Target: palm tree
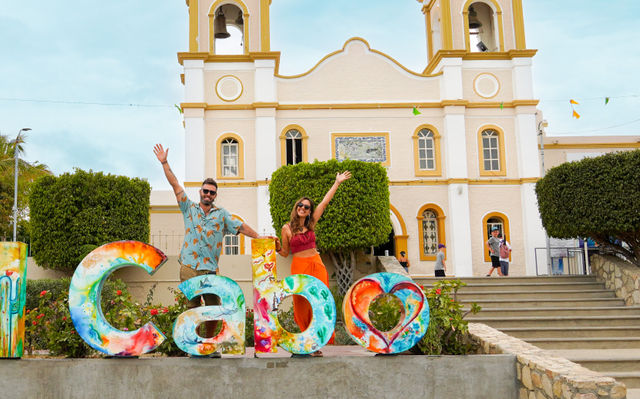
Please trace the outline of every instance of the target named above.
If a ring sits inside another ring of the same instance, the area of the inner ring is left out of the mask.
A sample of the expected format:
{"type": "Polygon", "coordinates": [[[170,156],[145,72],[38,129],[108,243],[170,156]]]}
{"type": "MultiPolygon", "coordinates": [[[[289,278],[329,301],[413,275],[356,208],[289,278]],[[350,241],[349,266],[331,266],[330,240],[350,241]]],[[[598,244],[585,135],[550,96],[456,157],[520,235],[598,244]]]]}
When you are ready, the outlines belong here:
{"type": "Polygon", "coordinates": [[[37,178],[52,173],[47,166],[36,161],[31,164],[19,156],[24,153],[24,147],[26,135],[21,133],[15,140],[10,140],[8,136],[0,134],[0,241],[4,241],[10,236],[12,229],[12,215],[14,192],[15,155],[18,155],[18,221],[24,220],[28,220],[28,197],[31,185],[37,178]]]}

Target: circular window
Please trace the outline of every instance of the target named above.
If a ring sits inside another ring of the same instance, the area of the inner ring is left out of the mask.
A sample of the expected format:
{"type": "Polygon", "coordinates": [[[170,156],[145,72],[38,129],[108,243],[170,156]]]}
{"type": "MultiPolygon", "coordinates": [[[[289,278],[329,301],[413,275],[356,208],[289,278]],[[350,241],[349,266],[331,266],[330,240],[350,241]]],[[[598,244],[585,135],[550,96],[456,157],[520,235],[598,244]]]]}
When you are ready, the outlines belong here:
{"type": "Polygon", "coordinates": [[[486,98],[491,98],[495,97],[498,93],[500,89],[500,85],[498,79],[494,75],[487,73],[482,73],[477,76],[474,81],[473,87],[476,94],[481,97],[486,98]]]}
{"type": "Polygon", "coordinates": [[[241,82],[236,76],[227,75],[220,78],[216,84],[216,93],[218,97],[224,101],[228,101],[228,102],[237,100],[241,95],[243,91],[243,87],[241,82]]]}

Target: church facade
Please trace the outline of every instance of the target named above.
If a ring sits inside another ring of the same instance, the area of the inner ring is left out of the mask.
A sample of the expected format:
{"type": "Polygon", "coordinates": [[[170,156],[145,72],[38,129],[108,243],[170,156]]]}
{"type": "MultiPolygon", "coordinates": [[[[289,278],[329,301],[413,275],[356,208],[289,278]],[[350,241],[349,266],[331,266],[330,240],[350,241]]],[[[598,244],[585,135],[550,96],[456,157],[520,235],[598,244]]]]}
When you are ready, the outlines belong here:
{"type": "MultiPolygon", "coordinates": [[[[392,58],[370,46],[364,38],[351,38],[305,73],[289,76],[279,74],[280,53],[270,48],[270,0],[187,0],[189,15],[189,50],[177,55],[183,70],[186,167],[184,185],[193,199],[205,177],[214,177],[219,185],[219,204],[262,234],[274,234],[268,206],[268,184],[272,172],[286,164],[348,158],[381,163],[388,171],[393,234],[387,247],[392,253],[407,252],[413,275],[432,275],[438,243],[445,244],[449,275],[464,276],[485,275],[491,264],[484,244],[492,227],[498,227],[513,247],[511,275],[536,275],[535,248],[545,247],[545,237],[537,209],[534,187],[541,174],[539,142],[544,125],[533,94],[532,61],[537,51],[526,47],[521,0],[423,0],[415,7],[425,20],[428,57],[424,71],[411,71],[392,58]],[[224,36],[240,37],[239,54],[223,54],[224,36]]],[[[175,230],[182,222],[172,192],[152,192],[151,228],[153,232],[175,230]]],[[[226,255],[250,253],[242,237],[225,237],[226,255]]],[[[556,147],[548,147],[548,167],[566,160],[556,147]]],[[[627,143],[606,150],[634,147],[627,143]]]]}

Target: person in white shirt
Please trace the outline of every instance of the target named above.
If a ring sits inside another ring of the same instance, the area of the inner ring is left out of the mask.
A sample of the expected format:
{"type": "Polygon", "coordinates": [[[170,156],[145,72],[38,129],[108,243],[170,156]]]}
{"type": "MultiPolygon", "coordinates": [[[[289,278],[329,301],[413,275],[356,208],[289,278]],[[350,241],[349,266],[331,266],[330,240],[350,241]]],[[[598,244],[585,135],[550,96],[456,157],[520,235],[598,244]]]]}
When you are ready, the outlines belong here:
{"type": "Polygon", "coordinates": [[[509,259],[512,249],[510,243],[504,238],[501,240],[499,252],[500,256],[500,268],[503,276],[508,276],[509,268],[509,259]]]}

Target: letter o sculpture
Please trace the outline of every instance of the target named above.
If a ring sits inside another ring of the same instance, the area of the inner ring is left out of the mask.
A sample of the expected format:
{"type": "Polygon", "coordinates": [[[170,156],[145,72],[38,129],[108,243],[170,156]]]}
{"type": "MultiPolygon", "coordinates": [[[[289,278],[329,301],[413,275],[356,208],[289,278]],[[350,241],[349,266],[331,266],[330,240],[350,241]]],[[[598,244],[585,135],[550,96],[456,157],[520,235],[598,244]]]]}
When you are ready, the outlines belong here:
{"type": "Polygon", "coordinates": [[[371,351],[384,354],[400,353],[413,347],[426,333],[429,322],[429,309],[428,302],[421,288],[408,277],[393,273],[376,273],[363,278],[352,285],[346,294],[343,303],[344,320],[346,329],[350,336],[360,345],[371,351]],[[373,326],[368,314],[370,305],[381,294],[393,294],[401,300],[404,310],[404,317],[394,328],[387,332],[379,331],[373,326]]]}
{"type": "Polygon", "coordinates": [[[120,241],[106,244],[93,250],[84,258],[76,269],[72,278],[69,290],[69,307],[72,320],[78,333],[92,348],[111,356],[129,357],[136,356],[152,351],[164,341],[165,336],[151,321],[135,331],[122,331],[115,328],[106,321],[101,308],[101,293],[104,282],[112,272],[122,267],[133,266],[141,268],[152,274],[166,261],[166,257],[161,251],[150,245],[135,241],[120,241]]]}

